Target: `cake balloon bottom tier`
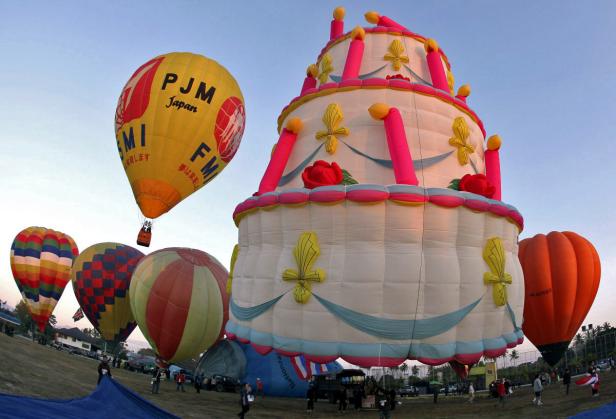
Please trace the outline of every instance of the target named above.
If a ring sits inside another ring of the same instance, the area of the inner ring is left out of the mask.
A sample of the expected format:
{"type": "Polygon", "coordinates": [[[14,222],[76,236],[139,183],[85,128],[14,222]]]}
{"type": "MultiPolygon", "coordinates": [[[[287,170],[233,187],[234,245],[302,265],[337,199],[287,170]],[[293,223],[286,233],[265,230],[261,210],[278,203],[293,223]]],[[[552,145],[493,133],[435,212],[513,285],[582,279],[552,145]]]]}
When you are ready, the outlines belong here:
{"type": "Polygon", "coordinates": [[[237,207],[234,217],[239,224],[239,243],[232,263],[230,313],[226,329],[227,337],[251,344],[262,354],[273,350],[288,356],[304,354],[310,361],[324,363],[340,357],[353,364],[364,366],[395,366],[407,359],[416,359],[427,364],[435,365],[454,360],[464,364],[476,363],[482,356],[496,357],[523,341],[521,327],[524,298],[523,274],[517,255],[522,216],[511,206],[473,194],[446,189],[431,189],[402,185],[351,185],[289,190],[252,197],[237,207]]]}

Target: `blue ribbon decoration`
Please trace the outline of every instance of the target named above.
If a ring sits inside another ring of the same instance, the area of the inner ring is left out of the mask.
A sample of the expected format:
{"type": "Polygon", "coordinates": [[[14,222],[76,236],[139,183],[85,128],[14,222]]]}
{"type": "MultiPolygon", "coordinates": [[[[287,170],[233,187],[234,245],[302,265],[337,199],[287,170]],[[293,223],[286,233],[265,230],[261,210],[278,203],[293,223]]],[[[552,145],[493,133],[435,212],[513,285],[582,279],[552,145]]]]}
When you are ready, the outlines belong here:
{"type": "MultiPolygon", "coordinates": [[[[357,78],[362,80],[371,78],[386,67],[388,65],[383,65],[383,66],[374,71],[360,75],[357,78]]],[[[334,75],[330,74],[330,76],[329,76],[331,80],[339,84],[342,80],[342,76],[334,75]]]]}
{"type": "Polygon", "coordinates": [[[230,299],[230,307],[231,311],[235,317],[239,320],[246,321],[251,320],[259,316],[268,310],[280,300],[286,293],[275,298],[253,307],[242,307],[236,304],[233,298],[230,299]]]}
{"type": "MultiPolygon", "coordinates": [[[[414,169],[419,170],[424,169],[438,163],[446,158],[454,152],[453,150],[439,155],[423,159],[413,160],[414,169]]],[[[350,150],[359,155],[369,159],[379,165],[386,168],[393,168],[393,164],[392,160],[381,159],[372,157],[353,147],[344,141],[345,140],[340,140],[343,144],[347,146],[350,150]]]]}
{"type": "Polygon", "coordinates": [[[520,327],[517,326],[516,322],[516,318],[514,313],[511,307],[507,301],[506,307],[514,327],[514,330],[517,331],[521,330],[520,327]]]}
{"type": "Polygon", "coordinates": [[[415,78],[420,81],[420,84],[429,85],[427,86],[431,86],[433,85],[422,78],[409,67],[406,65],[404,65],[404,66],[409,73],[415,78]]]}
{"type": "Polygon", "coordinates": [[[452,328],[462,321],[479,303],[483,297],[468,305],[456,311],[426,319],[412,320],[385,319],[361,313],[344,307],[329,301],[313,293],[312,295],[331,313],[352,327],[373,336],[388,339],[397,340],[424,339],[441,334],[452,328]]]}

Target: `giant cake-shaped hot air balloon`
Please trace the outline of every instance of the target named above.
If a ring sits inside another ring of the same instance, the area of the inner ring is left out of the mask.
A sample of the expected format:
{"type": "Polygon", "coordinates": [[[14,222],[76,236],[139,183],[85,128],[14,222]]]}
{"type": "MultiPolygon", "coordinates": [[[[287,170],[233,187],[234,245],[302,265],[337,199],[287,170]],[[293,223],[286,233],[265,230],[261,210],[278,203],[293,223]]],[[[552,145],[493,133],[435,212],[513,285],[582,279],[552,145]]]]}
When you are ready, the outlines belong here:
{"type": "Polygon", "coordinates": [[[484,356],[495,357],[522,342],[524,280],[518,257],[518,236],[524,224],[519,211],[501,200],[499,152],[501,141],[497,135],[487,139],[482,122],[466,103],[471,89],[465,84],[454,94],[454,80],[449,60],[435,41],[413,33],[391,19],[369,11],[366,19],[377,26],[343,33],[343,9],[338,8],[331,25],[331,39],[308,70],[300,94],[283,109],[278,120],[280,135],[256,194],[238,205],[233,215],[239,230],[239,242],[232,260],[230,314],[226,335],[251,344],[263,354],[273,349],[287,355],[303,354],[313,362],[327,362],[339,357],[358,365],[397,365],[409,358],[433,365],[451,361],[470,365],[484,356]]]}

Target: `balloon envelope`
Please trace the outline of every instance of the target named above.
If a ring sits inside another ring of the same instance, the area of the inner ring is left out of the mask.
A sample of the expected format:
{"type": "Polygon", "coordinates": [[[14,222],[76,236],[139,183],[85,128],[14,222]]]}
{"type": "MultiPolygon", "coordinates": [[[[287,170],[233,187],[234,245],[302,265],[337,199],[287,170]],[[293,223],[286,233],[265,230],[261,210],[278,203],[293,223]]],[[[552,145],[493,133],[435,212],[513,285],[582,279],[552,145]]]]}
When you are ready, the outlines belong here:
{"type": "Polygon", "coordinates": [[[117,243],[99,243],[85,249],[76,259],[72,270],[71,277],[76,298],[86,316],[105,340],[113,342],[125,341],[136,326],[129,302],[129,288],[132,275],[135,268],[144,255],[140,251],[128,246],[117,243]]]}
{"type": "Polygon", "coordinates": [[[157,251],[143,258],[134,272],[130,287],[130,302],[133,313],[140,329],[158,356],[167,362],[176,362],[196,356],[223,337],[223,326],[228,317],[228,298],[225,288],[228,272],[215,258],[200,250],[181,248],[170,248],[157,251]]]}
{"type": "Polygon", "coordinates": [[[231,377],[250,384],[256,389],[257,378],[262,382],[264,395],[279,397],[305,397],[308,389],[310,378],[317,375],[334,374],[342,370],[342,366],[336,361],[323,364],[310,362],[304,356],[286,357],[273,351],[265,355],[260,354],[250,345],[228,340],[221,340],[212,347],[202,356],[194,374],[202,374],[207,378],[217,375],[231,377]]]}
{"type": "Polygon", "coordinates": [[[221,172],[237,151],[244,131],[245,113],[242,94],[236,81],[228,71],[214,60],[196,54],[175,52],[156,57],[139,67],[124,87],[118,102],[115,119],[115,128],[118,151],[138,204],[143,214],[149,218],[155,218],[167,212],[182,200],[206,184],[221,172]]]}
{"type": "Polygon", "coordinates": [[[524,272],[525,288],[525,298],[523,332],[541,352],[545,360],[551,365],[555,365],[566,350],[571,340],[579,329],[593,302],[599,286],[601,269],[599,257],[594,247],[588,240],[573,232],[551,232],[547,236],[542,234],[521,241],[519,247],[519,258],[524,272]]]}
{"type": "Polygon", "coordinates": [[[15,280],[24,300],[27,304],[33,320],[38,326],[39,330],[43,332],[48,321],[70,278],[70,272],[73,260],[79,253],[74,240],[66,234],[42,227],[28,227],[20,232],[12,242],[10,261],[12,272],[15,280]]]}

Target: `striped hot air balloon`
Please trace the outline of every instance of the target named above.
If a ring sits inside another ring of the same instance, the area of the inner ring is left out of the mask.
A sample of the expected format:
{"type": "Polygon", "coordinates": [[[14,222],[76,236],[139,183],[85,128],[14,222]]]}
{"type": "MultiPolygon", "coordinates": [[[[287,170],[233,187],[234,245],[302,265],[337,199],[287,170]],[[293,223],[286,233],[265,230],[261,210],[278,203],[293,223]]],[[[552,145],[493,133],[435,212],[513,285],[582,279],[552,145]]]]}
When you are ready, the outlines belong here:
{"type": "Polygon", "coordinates": [[[28,227],[20,232],[13,241],[11,248],[10,262],[13,275],[23,298],[26,302],[33,320],[37,325],[40,331],[44,331],[48,321],[70,278],[70,271],[74,258],[79,254],[78,249],[73,239],[66,234],[42,227],[28,227]]]}
{"type": "Polygon", "coordinates": [[[138,263],[145,256],[140,251],[128,246],[117,243],[100,243],[87,248],[75,260],[71,276],[72,283],[76,298],[84,313],[105,340],[118,343],[125,340],[137,325],[132,314],[129,299],[129,288],[132,275],[138,263]]]}
{"type": "Polygon", "coordinates": [[[223,337],[223,328],[228,318],[228,298],[225,285],[228,275],[227,270],[212,256],[199,250],[183,248],[169,248],[157,251],[143,258],[135,270],[130,286],[130,302],[133,313],[140,329],[160,359],[169,362],[176,362],[196,356],[223,337]]]}

